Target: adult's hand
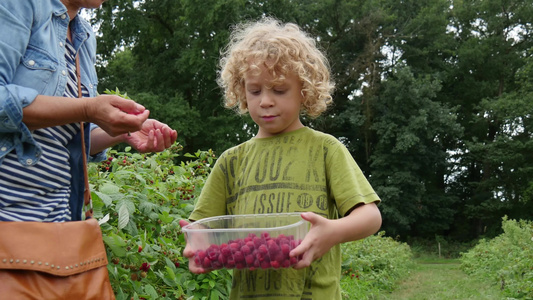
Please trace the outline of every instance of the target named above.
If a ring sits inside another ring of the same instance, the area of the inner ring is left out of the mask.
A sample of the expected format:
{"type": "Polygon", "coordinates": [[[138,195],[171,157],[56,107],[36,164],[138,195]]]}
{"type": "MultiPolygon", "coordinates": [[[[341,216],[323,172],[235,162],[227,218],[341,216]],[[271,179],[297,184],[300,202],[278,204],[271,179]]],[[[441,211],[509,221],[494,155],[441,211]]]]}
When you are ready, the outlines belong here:
{"type": "Polygon", "coordinates": [[[94,98],[82,98],[86,99],[85,112],[86,117],[85,119],[97,125],[108,134],[113,137],[130,132],[136,132],[143,129],[143,125],[148,118],[150,112],[141,105],[132,100],[122,98],[116,95],[100,95],[94,98]]]}
{"type": "Polygon", "coordinates": [[[141,130],[127,134],[124,137],[125,141],[141,153],[152,152],[159,152],[170,147],[177,139],[177,131],[172,129],[167,125],[156,120],[152,119],[147,119],[142,125],[141,130]]]}

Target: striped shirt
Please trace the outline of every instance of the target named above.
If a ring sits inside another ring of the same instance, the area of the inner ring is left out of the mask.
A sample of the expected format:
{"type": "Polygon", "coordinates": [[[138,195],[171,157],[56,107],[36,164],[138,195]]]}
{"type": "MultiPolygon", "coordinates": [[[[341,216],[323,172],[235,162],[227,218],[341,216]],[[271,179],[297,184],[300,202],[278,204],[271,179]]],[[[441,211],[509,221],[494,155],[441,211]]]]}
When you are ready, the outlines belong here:
{"type": "MultiPolygon", "coordinates": [[[[70,175],[69,153],[66,146],[79,131],[80,127],[79,122],[60,126],[38,129],[33,131],[33,136],[42,148],[43,154],[39,163],[33,166],[24,166],[19,163],[14,152],[9,153],[0,167],[0,221],[32,221],[59,222],[71,220],[71,213],[69,205],[71,173],[70,175]]],[[[64,96],[71,98],[77,98],[78,94],[75,59],[75,49],[67,39],[65,56],[68,70],[68,80],[64,96]]],[[[82,86],[82,94],[85,98],[89,96],[88,90],[82,86]]]]}

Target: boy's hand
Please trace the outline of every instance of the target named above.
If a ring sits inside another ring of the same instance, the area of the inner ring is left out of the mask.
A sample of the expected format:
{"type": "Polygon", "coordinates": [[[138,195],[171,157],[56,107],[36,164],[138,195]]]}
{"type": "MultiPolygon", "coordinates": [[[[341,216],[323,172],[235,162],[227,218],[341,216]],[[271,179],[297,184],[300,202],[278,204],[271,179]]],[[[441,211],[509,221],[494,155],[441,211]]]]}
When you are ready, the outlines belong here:
{"type": "MultiPolygon", "coordinates": [[[[192,273],[199,274],[204,273],[207,271],[206,270],[196,264],[193,257],[194,257],[194,252],[190,247],[189,243],[187,243],[185,248],[183,252],[183,256],[189,259],[189,269],[192,273]]],[[[180,219],[179,224],[182,228],[190,223],[185,220],[181,220],[180,219]]]]}
{"type": "Polygon", "coordinates": [[[295,257],[303,254],[302,259],[293,267],[299,269],[307,267],[315,260],[321,257],[335,245],[346,242],[359,240],[369,236],[377,232],[381,225],[381,215],[376,203],[369,203],[364,205],[358,205],[347,215],[339,219],[332,220],[322,217],[311,212],[302,213],[301,217],[311,223],[311,228],[300,245],[291,251],[290,255],[295,257]]]}
{"type": "Polygon", "coordinates": [[[302,259],[293,267],[296,269],[301,269],[310,266],[313,261],[321,257],[331,249],[335,245],[338,243],[338,233],[332,221],[311,212],[301,213],[303,219],[311,223],[311,227],[301,244],[290,252],[290,257],[295,257],[303,255],[302,259]]]}

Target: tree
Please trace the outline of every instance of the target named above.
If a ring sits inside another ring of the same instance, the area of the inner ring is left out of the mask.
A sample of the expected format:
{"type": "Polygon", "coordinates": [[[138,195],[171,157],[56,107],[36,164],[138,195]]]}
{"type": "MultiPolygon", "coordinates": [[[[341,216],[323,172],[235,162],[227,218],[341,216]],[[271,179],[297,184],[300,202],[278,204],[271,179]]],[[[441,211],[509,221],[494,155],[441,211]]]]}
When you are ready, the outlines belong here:
{"type": "Polygon", "coordinates": [[[373,128],[379,138],[372,156],[372,181],[383,202],[384,228],[387,233],[404,235],[409,234],[430,236],[449,229],[455,212],[453,206],[456,200],[452,195],[448,195],[442,187],[442,170],[450,169],[449,156],[443,145],[448,139],[457,138],[461,133],[461,129],[458,125],[453,111],[434,100],[441,87],[439,81],[428,76],[416,77],[407,66],[396,66],[389,78],[382,83],[383,88],[375,105],[378,112],[373,128]]]}
{"type": "Polygon", "coordinates": [[[338,137],[348,148],[383,200],[381,207],[385,217],[384,227],[389,234],[432,236],[438,234],[469,239],[482,234],[485,226],[498,225],[502,214],[527,217],[524,212],[530,211],[533,192],[531,145],[531,57],[533,46],[533,5],[531,1],[471,0],[454,1],[444,0],[347,0],[296,1],[212,0],[200,2],[189,0],[108,0],[93,15],[93,23],[100,29],[98,35],[100,91],[118,88],[150,109],[152,115],[177,129],[186,153],[200,149],[213,149],[218,153],[253,136],[257,128],[248,116],[240,116],[222,106],[222,94],[215,81],[220,50],[226,45],[231,26],[244,20],[270,15],[286,22],[295,22],[315,37],[329,59],[336,86],[333,107],[318,119],[304,118],[304,124],[338,137]]]}
{"type": "MultiPolygon", "coordinates": [[[[456,177],[457,181],[452,185],[461,201],[458,207],[460,220],[469,220],[473,225],[471,231],[462,234],[471,237],[484,233],[485,228],[498,225],[498,221],[506,210],[500,196],[501,192],[501,170],[506,161],[513,160],[512,156],[519,153],[510,152],[508,156],[496,154],[509,139],[516,141],[516,137],[511,137],[507,129],[510,123],[515,123],[519,119],[527,119],[527,111],[509,113],[522,93],[516,94],[517,72],[525,65],[525,58],[531,55],[532,40],[533,4],[529,1],[463,1],[455,3],[453,9],[454,14],[450,26],[458,42],[454,57],[449,60],[449,67],[443,85],[443,92],[439,99],[444,102],[458,107],[459,121],[466,130],[461,146],[455,151],[461,154],[459,170],[456,177]]],[[[515,193],[515,188],[505,192],[515,193]]],[[[523,163],[532,164],[527,158],[523,163]]],[[[513,151],[519,150],[518,145],[513,151]]]]}

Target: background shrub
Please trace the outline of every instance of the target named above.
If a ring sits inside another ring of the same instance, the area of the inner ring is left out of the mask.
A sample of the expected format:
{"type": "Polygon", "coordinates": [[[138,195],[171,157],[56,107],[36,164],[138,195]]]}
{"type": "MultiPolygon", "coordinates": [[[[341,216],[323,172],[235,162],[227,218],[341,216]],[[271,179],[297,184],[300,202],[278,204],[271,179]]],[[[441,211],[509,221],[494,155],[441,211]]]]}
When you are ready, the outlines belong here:
{"type": "Polygon", "coordinates": [[[346,243],[342,245],[342,274],[341,283],[343,299],[368,299],[382,291],[392,291],[398,280],[407,276],[414,263],[412,259],[412,253],[410,248],[407,244],[399,242],[390,237],[385,237],[383,231],[377,234],[362,240],[346,243]]]}
{"type": "Polygon", "coordinates": [[[506,296],[519,299],[533,299],[533,222],[522,220],[518,221],[514,220],[509,220],[504,216],[502,223],[503,233],[495,238],[490,240],[483,239],[473,248],[469,251],[462,254],[461,261],[462,261],[461,268],[469,274],[487,279],[494,284],[499,286],[503,291],[506,296]]]}

